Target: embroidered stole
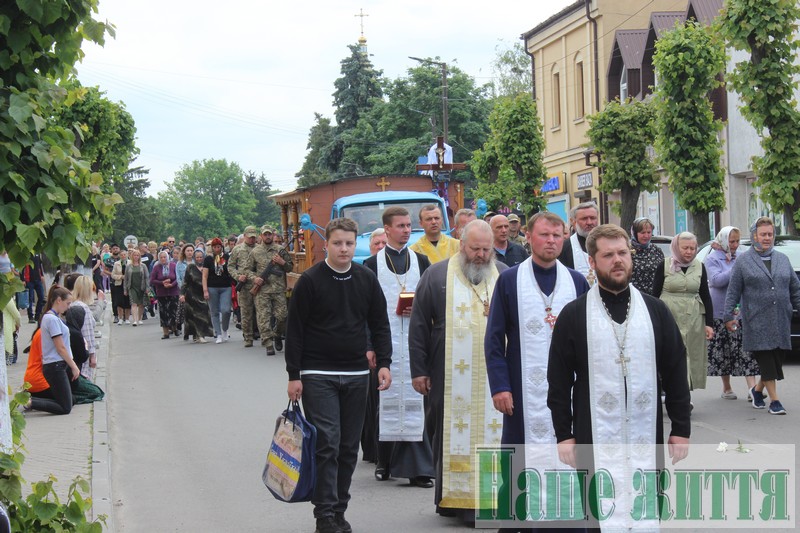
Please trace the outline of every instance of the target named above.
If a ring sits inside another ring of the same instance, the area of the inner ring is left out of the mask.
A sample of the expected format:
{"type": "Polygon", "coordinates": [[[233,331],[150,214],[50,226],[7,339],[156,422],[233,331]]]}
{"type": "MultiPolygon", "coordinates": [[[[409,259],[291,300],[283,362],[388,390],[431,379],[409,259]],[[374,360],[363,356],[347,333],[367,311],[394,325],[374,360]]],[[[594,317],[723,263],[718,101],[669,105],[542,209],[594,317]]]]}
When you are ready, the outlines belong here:
{"type": "MultiPolygon", "coordinates": [[[[423,441],[424,419],[423,396],[413,390],[408,349],[408,334],[409,318],[397,315],[396,310],[401,287],[395,274],[387,265],[386,251],[382,249],[377,255],[378,278],[385,295],[392,339],[392,361],[390,369],[392,376],[392,386],[387,390],[379,392],[379,441],[423,441]]],[[[404,282],[407,293],[415,291],[420,275],[419,264],[414,252],[408,249],[409,259],[409,268],[405,274],[399,275],[400,281],[404,282]]]]}
{"type": "Polygon", "coordinates": [[[588,262],[588,255],[582,248],[578,239],[578,234],[574,233],[570,238],[573,257],[573,263],[574,269],[582,274],[586,278],[590,286],[594,286],[596,279],[595,275],[588,262]]]}
{"type": "MultiPolygon", "coordinates": [[[[457,256],[448,262],[446,288],[444,416],[443,421],[442,476],[442,497],[439,506],[453,508],[475,508],[475,495],[477,491],[477,473],[475,469],[475,450],[478,445],[489,444],[500,444],[502,433],[502,414],[494,409],[487,376],[484,352],[484,339],[487,322],[482,301],[471,288],[471,284],[462,273],[457,256]]],[[[491,298],[498,275],[495,265],[486,281],[489,299],[491,298]]],[[[476,289],[481,296],[486,297],[482,283],[476,289]]]]}
{"type": "MultiPolygon", "coordinates": [[[[595,471],[605,469],[611,474],[616,490],[613,504],[615,508],[611,517],[601,523],[604,530],[619,530],[625,528],[658,529],[658,522],[633,521],[631,511],[634,500],[633,485],[633,474],[637,469],[652,470],[656,469],[656,427],[659,402],[657,398],[657,372],[654,331],[644,299],[635,287],[630,286],[631,300],[627,329],[613,322],[604,308],[598,287],[593,287],[587,295],[587,322],[588,367],[594,464],[595,471]],[[618,345],[614,335],[615,326],[620,337],[626,331],[624,342],[627,376],[624,380],[618,345]]],[[[607,513],[612,503],[602,502],[602,512],[607,513]]]]}

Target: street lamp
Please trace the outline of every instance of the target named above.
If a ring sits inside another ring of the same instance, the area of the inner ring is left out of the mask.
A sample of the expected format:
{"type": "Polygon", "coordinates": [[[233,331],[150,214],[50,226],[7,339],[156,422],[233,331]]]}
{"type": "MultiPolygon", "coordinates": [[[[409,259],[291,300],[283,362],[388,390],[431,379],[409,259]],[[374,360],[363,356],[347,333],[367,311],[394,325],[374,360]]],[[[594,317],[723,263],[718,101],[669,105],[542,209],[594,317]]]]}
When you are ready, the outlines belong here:
{"type": "Polygon", "coordinates": [[[431,64],[439,66],[442,68],[442,92],[443,114],[443,139],[446,144],[448,140],[448,96],[447,73],[447,64],[443,62],[439,62],[428,59],[424,59],[411,56],[407,56],[411,59],[424,64],[431,64]]]}

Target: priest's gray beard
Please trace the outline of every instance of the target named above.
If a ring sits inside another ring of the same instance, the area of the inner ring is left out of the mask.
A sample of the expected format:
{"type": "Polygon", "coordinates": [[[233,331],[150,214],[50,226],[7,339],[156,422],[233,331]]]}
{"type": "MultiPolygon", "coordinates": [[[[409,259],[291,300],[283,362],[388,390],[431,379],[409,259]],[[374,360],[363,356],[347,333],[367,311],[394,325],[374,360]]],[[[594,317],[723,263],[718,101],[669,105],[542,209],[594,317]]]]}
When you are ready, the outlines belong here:
{"type": "Polygon", "coordinates": [[[474,285],[478,285],[488,278],[493,266],[494,256],[482,264],[468,262],[466,254],[462,253],[458,255],[460,268],[467,279],[474,285]]]}

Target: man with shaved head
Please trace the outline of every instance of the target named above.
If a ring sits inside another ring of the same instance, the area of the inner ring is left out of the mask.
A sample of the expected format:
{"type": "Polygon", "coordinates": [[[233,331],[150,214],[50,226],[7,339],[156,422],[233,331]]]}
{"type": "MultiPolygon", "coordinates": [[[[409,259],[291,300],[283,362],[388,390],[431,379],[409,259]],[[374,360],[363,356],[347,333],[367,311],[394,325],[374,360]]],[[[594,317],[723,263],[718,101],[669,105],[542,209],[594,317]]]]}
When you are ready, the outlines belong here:
{"type": "Polygon", "coordinates": [[[490,223],[494,236],[494,250],[497,255],[497,259],[509,267],[514,266],[522,262],[527,258],[527,254],[524,248],[514,243],[509,240],[510,225],[507,217],[503,215],[496,215],[491,218],[490,223]]]}

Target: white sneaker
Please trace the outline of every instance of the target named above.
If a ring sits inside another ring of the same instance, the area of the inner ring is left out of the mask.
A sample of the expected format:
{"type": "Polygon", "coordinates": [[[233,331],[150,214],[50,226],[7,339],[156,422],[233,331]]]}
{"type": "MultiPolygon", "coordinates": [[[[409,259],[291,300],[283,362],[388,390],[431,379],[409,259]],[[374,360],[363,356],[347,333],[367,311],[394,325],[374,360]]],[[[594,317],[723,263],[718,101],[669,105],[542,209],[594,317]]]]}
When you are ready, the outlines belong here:
{"type": "Polygon", "coordinates": [[[117,325],[120,326],[124,325],[125,322],[122,320],[121,320],[117,322],[117,325]]]}
{"type": "Polygon", "coordinates": [[[223,331],[222,336],[223,342],[227,342],[230,338],[228,331],[223,331]]]}
{"type": "Polygon", "coordinates": [[[220,335],[216,337],[215,343],[217,344],[221,344],[223,341],[223,339],[221,335],[220,335]]]}
{"type": "Polygon", "coordinates": [[[140,319],[137,323],[138,325],[142,325],[143,323],[140,319]]]}
{"type": "Polygon", "coordinates": [[[125,320],[124,323],[129,325],[130,324],[130,320],[125,320]]]}

